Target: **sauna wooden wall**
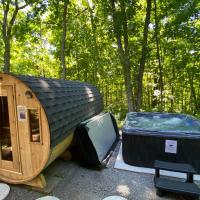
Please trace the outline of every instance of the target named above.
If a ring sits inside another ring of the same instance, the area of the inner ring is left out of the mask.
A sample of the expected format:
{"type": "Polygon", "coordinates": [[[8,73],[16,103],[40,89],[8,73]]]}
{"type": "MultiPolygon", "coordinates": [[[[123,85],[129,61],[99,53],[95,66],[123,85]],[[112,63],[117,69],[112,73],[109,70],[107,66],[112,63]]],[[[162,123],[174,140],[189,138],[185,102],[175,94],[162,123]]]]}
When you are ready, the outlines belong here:
{"type": "Polygon", "coordinates": [[[27,98],[25,95],[26,92],[30,90],[24,83],[11,76],[5,75],[5,74],[0,76],[0,97],[3,93],[7,93],[8,98],[8,102],[10,122],[10,129],[12,138],[13,158],[13,162],[1,160],[0,163],[0,179],[8,182],[15,183],[19,183],[27,181],[32,179],[35,177],[43,170],[49,159],[51,151],[50,148],[50,137],[49,128],[45,113],[39,102],[32,91],[32,98],[27,98]],[[34,109],[38,110],[40,119],[39,118],[40,126],[40,136],[41,134],[40,142],[31,142],[29,119],[28,110],[34,109]],[[26,119],[20,121],[18,115],[17,109],[21,107],[27,109],[26,119]]]}

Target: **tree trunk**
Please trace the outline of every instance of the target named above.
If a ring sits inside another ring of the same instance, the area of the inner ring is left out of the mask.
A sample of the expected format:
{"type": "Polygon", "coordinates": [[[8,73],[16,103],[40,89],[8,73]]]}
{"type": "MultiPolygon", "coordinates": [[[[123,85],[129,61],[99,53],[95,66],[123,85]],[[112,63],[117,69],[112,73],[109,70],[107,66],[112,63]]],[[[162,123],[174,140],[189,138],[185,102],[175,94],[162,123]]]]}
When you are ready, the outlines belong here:
{"type": "Polygon", "coordinates": [[[154,0],[154,4],[155,18],[155,35],[156,41],[157,57],[158,62],[159,74],[159,80],[158,78],[160,93],[160,111],[163,111],[163,86],[164,88],[163,83],[163,69],[161,61],[160,50],[159,42],[160,44],[159,37],[159,27],[157,15],[157,5],[156,0],[154,0]]]}
{"type": "Polygon", "coordinates": [[[4,46],[4,66],[3,70],[5,73],[9,73],[10,69],[10,40],[11,36],[10,35],[10,30],[8,33],[8,14],[10,6],[10,5],[8,2],[6,5],[4,0],[3,3],[3,9],[4,7],[3,15],[4,13],[3,18],[2,27],[2,31],[4,46]]]}
{"type": "MultiPolygon", "coordinates": [[[[128,33],[126,12],[125,7],[124,0],[120,0],[121,9],[123,18],[123,29],[124,47],[124,54],[121,55],[124,55],[124,71],[125,83],[127,99],[128,107],[128,112],[133,111],[133,89],[131,81],[130,59],[129,54],[129,48],[128,33]]],[[[121,45],[120,47],[122,47],[121,45]]]]}
{"type": "Polygon", "coordinates": [[[106,91],[105,94],[106,92],[105,98],[106,96],[105,100],[106,98],[106,108],[108,105],[108,86],[106,82],[106,91]]]}
{"type": "Polygon", "coordinates": [[[194,79],[192,74],[189,70],[188,68],[187,70],[188,76],[190,87],[190,110],[191,110],[193,114],[195,114],[197,109],[196,93],[194,85],[194,79]]]}
{"type": "Polygon", "coordinates": [[[143,35],[142,50],[142,54],[140,62],[139,71],[137,81],[137,85],[136,102],[136,111],[139,111],[141,107],[142,97],[142,90],[143,86],[142,81],[143,83],[143,77],[145,65],[147,50],[148,31],[148,27],[150,22],[151,8],[151,0],[147,0],[146,17],[145,22],[143,35]]]}
{"type": "MultiPolygon", "coordinates": [[[[154,71],[153,77],[153,81],[155,86],[153,88],[153,93],[154,95],[154,91],[159,89],[158,86],[158,78],[157,77],[158,71],[157,67],[154,71]]],[[[153,94],[152,101],[152,105],[151,106],[154,110],[157,109],[158,101],[158,100],[157,96],[154,96],[153,94]]]]}
{"type": "Polygon", "coordinates": [[[92,32],[92,41],[93,45],[92,43],[93,48],[92,50],[94,53],[95,57],[93,58],[94,62],[93,69],[93,83],[96,84],[97,84],[97,70],[99,63],[98,64],[99,60],[99,53],[97,41],[96,31],[96,27],[95,20],[93,15],[94,13],[93,14],[93,9],[94,8],[90,7],[89,1],[87,0],[87,4],[89,11],[90,15],[90,19],[92,32]]]}
{"type": "Polygon", "coordinates": [[[5,38],[4,43],[5,46],[4,49],[5,47],[4,52],[4,67],[3,69],[4,73],[9,73],[10,71],[10,36],[6,36],[6,40],[5,38]]]}
{"type": "Polygon", "coordinates": [[[112,12],[113,22],[114,26],[114,30],[115,36],[117,40],[118,50],[120,61],[121,64],[123,68],[123,71],[125,83],[126,97],[127,97],[128,111],[133,111],[133,93],[132,89],[131,78],[130,62],[129,55],[128,42],[127,25],[126,13],[125,9],[124,0],[120,0],[120,5],[123,17],[123,23],[122,21],[123,27],[123,32],[124,46],[124,50],[123,47],[121,37],[121,36],[118,31],[118,27],[117,23],[115,7],[115,0],[111,0],[112,12]]]}
{"type": "Polygon", "coordinates": [[[170,112],[174,112],[174,85],[173,85],[175,81],[175,68],[173,64],[172,69],[172,73],[171,88],[171,94],[172,96],[170,101],[171,105],[170,112]]]}
{"type": "Polygon", "coordinates": [[[66,43],[67,26],[67,10],[69,2],[69,0],[64,0],[63,15],[62,29],[63,31],[62,35],[61,48],[61,55],[62,71],[62,79],[66,79],[66,61],[65,57],[66,43]]]}

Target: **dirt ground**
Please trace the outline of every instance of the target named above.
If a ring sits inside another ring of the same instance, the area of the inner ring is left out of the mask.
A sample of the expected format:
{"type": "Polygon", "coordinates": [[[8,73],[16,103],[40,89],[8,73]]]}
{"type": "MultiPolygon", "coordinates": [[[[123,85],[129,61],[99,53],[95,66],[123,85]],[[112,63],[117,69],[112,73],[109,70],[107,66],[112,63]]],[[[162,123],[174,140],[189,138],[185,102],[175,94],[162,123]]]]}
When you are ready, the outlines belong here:
{"type": "MultiPolygon", "coordinates": [[[[118,144],[106,168],[101,170],[94,170],[85,168],[71,161],[63,161],[62,159],[58,159],[51,164],[44,172],[45,177],[47,177],[47,182],[50,181],[53,183],[54,187],[52,191],[49,195],[53,195],[61,200],[101,200],[108,196],[113,195],[119,195],[131,200],[173,200],[177,199],[182,200],[190,199],[185,197],[177,195],[172,194],[168,194],[161,198],[156,195],[156,191],[154,187],[153,179],[153,175],[148,174],[136,173],[126,171],[122,170],[114,169],[114,165],[116,157],[118,153],[119,148],[119,144],[118,144]]],[[[6,200],[34,200],[40,197],[45,196],[43,193],[31,190],[30,188],[19,186],[10,185],[11,189],[10,193],[6,200]]]]}

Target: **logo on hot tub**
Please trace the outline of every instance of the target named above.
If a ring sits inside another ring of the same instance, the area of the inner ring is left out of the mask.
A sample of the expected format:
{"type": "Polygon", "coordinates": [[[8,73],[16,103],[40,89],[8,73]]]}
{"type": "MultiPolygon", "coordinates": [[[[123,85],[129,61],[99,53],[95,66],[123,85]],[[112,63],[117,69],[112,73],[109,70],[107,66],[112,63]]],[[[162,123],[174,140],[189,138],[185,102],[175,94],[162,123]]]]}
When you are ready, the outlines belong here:
{"type": "Polygon", "coordinates": [[[168,153],[172,153],[176,154],[177,152],[177,141],[175,140],[166,140],[165,143],[165,152],[168,153]]]}

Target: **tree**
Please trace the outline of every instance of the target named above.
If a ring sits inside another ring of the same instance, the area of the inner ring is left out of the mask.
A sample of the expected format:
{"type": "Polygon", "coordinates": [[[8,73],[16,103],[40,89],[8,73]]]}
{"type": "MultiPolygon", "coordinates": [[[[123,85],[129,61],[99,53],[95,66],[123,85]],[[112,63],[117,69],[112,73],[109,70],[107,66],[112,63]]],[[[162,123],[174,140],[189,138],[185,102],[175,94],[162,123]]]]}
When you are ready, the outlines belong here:
{"type": "Polygon", "coordinates": [[[62,26],[62,34],[61,49],[61,54],[62,70],[62,79],[66,79],[66,63],[65,56],[66,46],[66,42],[67,26],[67,10],[69,2],[69,0],[64,0],[63,11],[62,26]]]}
{"type": "MultiPolygon", "coordinates": [[[[200,45],[199,0],[178,0],[174,2],[163,0],[136,1],[132,0],[112,0],[108,1],[90,0],[84,0],[78,1],[70,0],[32,1],[20,0],[16,1],[12,0],[1,0],[0,7],[0,20],[3,25],[4,13],[9,2],[9,10],[7,14],[7,28],[15,9],[15,2],[20,7],[30,2],[29,6],[18,11],[11,30],[10,48],[11,52],[10,63],[10,70],[14,73],[57,78],[62,78],[64,68],[68,79],[84,81],[97,86],[101,91],[105,104],[105,110],[112,111],[119,120],[123,120],[127,112],[127,104],[129,112],[134,109],[142,111],[159,111],[192,113],[200,116],[200,67],[200,45]],[[151,16],[147,11],[147,4],[152,1],[151,16]],[[149,28],[148,15],[151,20],[149,28]],[[133,88],[135,96],[133,102],[133,88]]],[[[5,46],[2,30],[0,36],[0,66],[3,71],[5,46]]]]}
{"type": "Polygon", "coordinates": [[[120,10],[120,12],[122,23],[121,25],[120,22],[119,16],[116,10],[115,4],[115,0],[111,0],[112,15],[113,21],[114,31],[117,42],[118,48],[118,50],[121,66],[122,64],[125,83],[126,95],[128,107],[128,112],[133,111],[133,91],[131,80],[130,63],[129,48],[129,44],[127,26],[127,19],[126,15],[125,4],[124,0],[119,0],[121,12],[120,10]],[[120,29],[120,28],[122,28],[121,32],[120,29]],[[123,39],[123,44],[122,41],[122,37],[123,39]]]}
{"type": "Polygon", "coordinates": [[[151,9],[151,0],[147,0],[146,16],[145,21],[144,29],[143,34],[142,51],[142,53],[140,61],[139,71],[137,79],[137,85],[136,102],[136,110],[139,111],[141,106],[142,96],[142,91],[143,83],[142,85],[144,71],[146,58],[147,50],[148,31],[148,27],[150,23],[151,9]]]}
{"type": "Polygon", "coordinates": [[[158,84],[159,82],[160,96],[160,111],[163,111],[163,92],[164,88],[163,81],[163,67],[161,61],[160,44],[159,27],[159,23],[157,13],[157,5],[156,0],[154,0],[154,6],[155,22],[155,30],[156,46],[156,55],[158,62],[159,75],[159,79],[158,84]]]}
{"type": "Polygon", "coordinates": [[[4,46],[4,67],[3,71],[8,74],[10,70],[10,66],[11,48],[12,30],[17,17],[19,11],[23,9],[29,5],[37,1],[25,1],[24,4],[20,5],[22,3],[17,0],[14,1],[14,2],[10,0],[2,0],[3,8],[3,19],[1,22],[2,27],[2,31],[4,46]],[[10,21],[9,19],[10,16],[10,21]]]}

